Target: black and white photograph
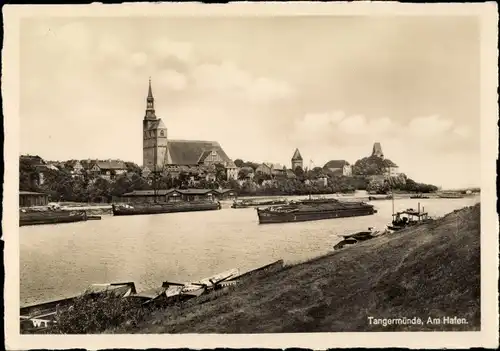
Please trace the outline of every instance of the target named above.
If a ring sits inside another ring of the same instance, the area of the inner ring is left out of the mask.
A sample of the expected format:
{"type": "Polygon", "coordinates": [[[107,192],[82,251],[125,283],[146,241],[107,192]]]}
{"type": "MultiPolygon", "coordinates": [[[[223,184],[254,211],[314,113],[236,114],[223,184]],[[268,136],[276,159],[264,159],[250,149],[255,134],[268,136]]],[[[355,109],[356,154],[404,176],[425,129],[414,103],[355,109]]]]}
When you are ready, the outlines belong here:
{"type": "Polygon", "coordinates": [[[497,9],[495,3],[424,5],[388,3],[328,4],[324,7],[253,4],[192,4],[182,12],[182,4],[4,6],[5,38],[2,54],[5,139],[3,217],[6,276],[5,305],[9,347],[70,347],[164,347],[175,333],[175,347],[196,347],[200,345],[331,348],[341,346],[498,347],[498,221],[495,184],[498,143],[497,68],[497,9]],[[93,344],[84,343],[91,334],[93,344]]]}

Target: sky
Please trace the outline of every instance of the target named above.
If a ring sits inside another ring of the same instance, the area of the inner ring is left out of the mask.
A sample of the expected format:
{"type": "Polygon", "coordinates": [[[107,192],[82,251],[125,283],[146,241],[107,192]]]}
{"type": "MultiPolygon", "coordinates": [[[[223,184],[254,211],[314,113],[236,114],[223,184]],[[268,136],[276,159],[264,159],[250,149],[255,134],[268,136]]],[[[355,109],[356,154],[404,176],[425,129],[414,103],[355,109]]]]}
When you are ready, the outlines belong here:
{"type": "Polygon", "coordinates": [[[149,77],[151,78],[157,116],[167,125],[169,139],[217,140],[232,159],[280,163],[288,166],[295,149],[299,147],[305,165],[320,166],[332,159],[344,159],[351,163],[370,155],[374,142],[380,142],[385,156],[399,165],[401,171],[417,181],[448,187],[474,186],[480,184],[480,78],[479,31],[477,19],[473,17],[404,16],[384,17],[353,16],[289,17],[272,17],[96,18],[41,18],[23,19],[21,26],[20,55],[20,150],[22,154],[37,154],[48,160],[111,158],[142,163],[142,128],[149,77]]]}

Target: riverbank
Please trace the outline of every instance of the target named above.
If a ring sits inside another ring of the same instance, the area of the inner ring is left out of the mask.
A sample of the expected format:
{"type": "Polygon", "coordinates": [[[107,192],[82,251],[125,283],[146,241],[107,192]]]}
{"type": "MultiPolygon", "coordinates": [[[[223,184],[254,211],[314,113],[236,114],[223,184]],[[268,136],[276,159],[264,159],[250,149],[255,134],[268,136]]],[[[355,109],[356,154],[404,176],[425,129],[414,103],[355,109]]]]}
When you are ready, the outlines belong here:
{"type": "MultiPolygon", "coordinates": [[[[226,333],[380,331],[480,330],[480,206],[478,204],[451,213],[430,223],[387,235],[348,247],[309,261],[289,266],[275,273],[232,288],[201,304],[190,304],[151,311],[133,312],[133,321],[122,320],[118,326],[109,325],[104,333],[226,333]],[[422,324],[375,324],[375,319],[400,318],[406,320],[420,318],[422,324]],[[467,324],[450,324],[463,317],[467,324]],[[435,323],[429,325],[429,316],[435,323]]],[[[104,332],[86,329],[79,332],[104,332]]],[[[71,312],[86,314],[85,307],[80,311],[71,312]]]]}

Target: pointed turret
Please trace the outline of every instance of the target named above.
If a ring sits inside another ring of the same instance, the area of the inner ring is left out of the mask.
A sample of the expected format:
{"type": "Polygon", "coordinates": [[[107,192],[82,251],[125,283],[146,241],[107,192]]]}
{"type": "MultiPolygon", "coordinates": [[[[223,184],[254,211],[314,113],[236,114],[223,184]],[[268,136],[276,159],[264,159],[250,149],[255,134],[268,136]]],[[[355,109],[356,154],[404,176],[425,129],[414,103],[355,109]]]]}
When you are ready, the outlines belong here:
{"type": "Polygon", "coordinates": [[[303,168],[303,159],[298,149],[299,148],[297,148],[294,153],[291,160],[291,169],[294,170],[299,167],[302,168],[303,168]]]}
{"type": "Polygon", "coordinates": [[[154,120],[156,119],[155,111],[154,106],[154,99],[152,91],[151,82],[151,78],[149,78],[149,83],[147,100],[147,104],[145,116],[145,119],[154,120]]]}
{"type": "Polygon", "coordinates": [[[293,160],[298,160],[302,161],[303,159],[298,149],[299,148],[297,148],[294,153],[292,159],[293,160]]]}

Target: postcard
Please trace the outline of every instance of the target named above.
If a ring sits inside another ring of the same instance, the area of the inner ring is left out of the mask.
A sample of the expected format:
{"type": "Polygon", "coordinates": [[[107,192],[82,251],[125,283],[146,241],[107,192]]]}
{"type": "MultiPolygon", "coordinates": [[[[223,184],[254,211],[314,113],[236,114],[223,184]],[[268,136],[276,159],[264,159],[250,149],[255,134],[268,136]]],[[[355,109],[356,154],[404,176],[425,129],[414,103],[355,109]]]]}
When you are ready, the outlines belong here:
{"type": "Polygon", "coordinates": [[[125,348],[300,348],[321,349],[342,347],[466,348],[498,346],[498,227],[495,162],[498,157],[497,7],[495,3],[406,4],[394,2],[308,3],[234,3],[224,4],[120,4],[3,6],[5,37],[2,53],[2,91],[5,130],[3,222],[6,276],[5,305],[7,349],[125,348]]]}

